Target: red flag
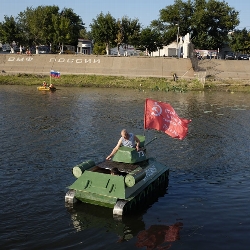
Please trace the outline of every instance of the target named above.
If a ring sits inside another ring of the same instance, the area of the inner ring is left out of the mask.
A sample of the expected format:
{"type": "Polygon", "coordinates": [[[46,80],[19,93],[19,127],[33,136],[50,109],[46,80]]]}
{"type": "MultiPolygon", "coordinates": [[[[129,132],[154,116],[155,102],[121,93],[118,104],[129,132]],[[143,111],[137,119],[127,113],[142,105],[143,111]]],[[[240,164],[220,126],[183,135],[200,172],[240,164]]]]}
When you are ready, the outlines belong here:
{"type": "Polygon", "coordinates": [[[187,134],[188,130],[188,125],[191,121],[191,120],[180,118],[179,117],[171,106],[170,104],[162,102],[151,100],[153,99],[146,99],[145,105],[144,124],[144,129],[154,129],[165,132],[167,134],[174,138],[177,138],[181,140],[184,139],[187,134]]]}

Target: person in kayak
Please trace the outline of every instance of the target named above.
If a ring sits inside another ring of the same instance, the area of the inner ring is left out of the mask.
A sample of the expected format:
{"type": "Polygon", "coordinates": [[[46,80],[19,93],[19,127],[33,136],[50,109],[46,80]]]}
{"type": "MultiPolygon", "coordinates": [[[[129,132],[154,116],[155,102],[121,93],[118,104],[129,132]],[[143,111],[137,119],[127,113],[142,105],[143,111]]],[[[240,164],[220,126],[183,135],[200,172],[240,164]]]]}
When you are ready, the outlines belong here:
{"type": "Polygon", "coordinates": [[[125,129],[124,128],[121,132],[121,137],[118,142],[116,146],[112,151],[106,158],[106,160],[111,160],[112,156],[117,152],[120,146],[124,146],[133,148],[137,148],[136,149],[138,152],[140,149],[139,144],[140,146],[140,140],[132,133],[127,133],[129,132],[125,129]]]}
{"type": "Polygon", "coordinates": [[[51,83],[49,86],[49,87],[51,90],[55,90],[56,89],[54,85],[51,83]]]}

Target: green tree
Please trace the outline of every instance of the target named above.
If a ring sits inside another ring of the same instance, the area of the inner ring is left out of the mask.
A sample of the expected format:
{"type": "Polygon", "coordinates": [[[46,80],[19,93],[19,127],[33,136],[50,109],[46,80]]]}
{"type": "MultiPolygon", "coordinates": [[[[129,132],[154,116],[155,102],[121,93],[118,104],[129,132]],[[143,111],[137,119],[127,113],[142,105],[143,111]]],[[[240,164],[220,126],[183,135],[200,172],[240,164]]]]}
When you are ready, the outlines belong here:
{"type": "Polygon", "coordinates": [[[27,42],[31,47],[31,45],[35,45],[53,43],[53,38],[54,28],[52,24],[52,16],[57,15],[58,15],[59,7],[55,6],[39,6],[36,8],[27,7],[25,11],[19,13],[18,18],[25,36],[27,42]]]}
{"type": "Polygon", "coordinates": [[[206,2],[203,0],[195,0],[194,12],[191,29],[192,29],[193,42],[197,47],[205,49],[214,49],[223,47],[223,44],[228,41],[228,32],[233,29],[239,24],[238,15],[239,13],[229,6],[226,2],[222,2],[214,0],[210,0],[206,2]]]}
{"type": "Polygon", "coordinates": [[[91,32],[92,31],[88,31],[85,29],[81,29],[79,33],[79,38],[90,40],[94,40],[93,39],[91,32]]]}
{"type": "Polygon", "coordinates": [[[160,10],[160,16],[158,20],[153,20],[151,23],[151,27],[158,30],[159,33],[161,34],[164,45],[167,45],[176,40],[178,29],[178,25],[179,27],[179,32],[182,36],[182,34],[190,33],[191,29],[190,30],[191,24],[191,18],[193,14],[193,6],[191,1],[189,0],[186,2],[179,0],[175,0],[174,4],[172,5],[166,6],[166,8],[160,10]]]}
{"type": "Polygon", "coordinates": [[[117,45],[118,56],[120,56],[120,47],[122,44],[124,40],[124,30],[122,24],[122,23],[118,18],[117,25],[118,30],[117,32],[115,41],[117,45]]]}
{"type": "Polygon", "coordinates": [[[105,55],[106,53],[106,47],[104,43],[99,44],[98,42],[94,44],[93,53],[93,54],[98,55],[105,55]]]}
{"type": "Polygon", "coordinates": [[[139,44],[140,38],[141,24],[140,24],[138,19],[131,19],[125,16],[121,19],[118,35],[120,31],[120,33],[122,36],[122,44],[124,45],[125,49],[129,46],[128,45],[138,46],[139,44]]]}
{"type": "Polygon", "coordinates": [[[162,48],[161,35],[158,31],[149,27],[142,29],[140,36],[140,44],[139,49],[145,51],[145,50],[150,54],[152,54],[150,53],[156,51],[160,48],[162,48]]]}
{"type": "Polygon", "coordinates": [[[54,28],[53,38],[53,42],[56,43],[60,46],[61,46],[61,52],[63,52],[63,48],[64,44],[70,42],[72,36],[70,26],[70,20],[66,17],[62,15],[53,15],[52,18],[52,24],[54,28]]]}
{"type": "Polygon", "coordinates": [[[232,49],[233,51],[238,52],[245,53],[249,53],[250,51],[250,35],[249,31],[245,30],[247,29],[245,28],[241,30],[235,30],[232,32],[230,32],[229,39],[229,45],[232,49]]]}
{"type": "Polygon", "coordinates": [[[9,43],[11,46],[13,42],[17,42],[15,43],[20,44],[23,42],[22,33],[22,31],[18,23],[13,16],[7,17],[9,16],[4,16],[4,21],[2,22],[0,22],[0,32],[1,42],[4,43],[9,43]]]}
{"type": "Polygon", "coordinates": [[[127,50],[128,45],[132,45],[137,46],[140,38],[140,32],[141,26],[138,20],[139,19],[133,19],[133,20],[125,16],[120,20],[119,18],[117,21],[117,32],[115,41],[117,46],[118,54],[119,56],[120,54],[119,50],[120,46],[123,46],[126,52],[124,53],[127,53],[126,48],[127,50]]]}
{"type": "Polygon", "coordinates": [[[190,33],[195,47],[201,49],[214,49],[221,48],[224,43],[228,41],[228,37],[227,35],[229,31],[234,29],[239,23],[238,17],[239,13],[233,8],[228,5],[225,1],[209,0],[189,0],[185,2],[181,0],[175,0],[174,4],[168,6],[164,9],[160,10],[160,19],[152,21],[151,25],[159,30],[163,36],[164,42],[166,45],[175,40],[178,26],[180,31],[180,35],[184,36],[186,33],[190,33]]]}
{"type": "Polygon", "coordinates": [[[117,36],[118,30],[116,20],[114,17],[112,17],[110,13],[109,13],[105,15],[101,12],[97,17],[96,19],[93,19],[93,23],[90,24],[92,36],[95,44],[96,42],[99,46],[101,44],[105,44],[106,50],[106,54],[109,55],[109,51],[111,46],[115,46],[116,34],[117,36]]]}
{"type": "Polygon", "coordinates": [[[79,36],[81,30],[85,29],[82,19],[69,8],[64,8],[60,13],[58,6],[52,5],[54,6],[38,6],[37,8],[27,7],[25,11],[21,12],[18,16],[19,22],[26,40],[29,45],[50,44],[54,44],[67,42],[73,45],[77,45],[78,40],[79,36]]]}
{"type": "Polygon", "coordinates": [[[75,14],[71,8],[64,8],[61,13],[60,15],[63,16],[69,20],[69,24],[70,34],[71,34],[69,39],[69,43],[76,46],[78,42],[78,40],[80,33],[81,30],[85,30],[86,31],[85,25],[82,20],[80,16],[79,17],[76,13],[75,14]]]}

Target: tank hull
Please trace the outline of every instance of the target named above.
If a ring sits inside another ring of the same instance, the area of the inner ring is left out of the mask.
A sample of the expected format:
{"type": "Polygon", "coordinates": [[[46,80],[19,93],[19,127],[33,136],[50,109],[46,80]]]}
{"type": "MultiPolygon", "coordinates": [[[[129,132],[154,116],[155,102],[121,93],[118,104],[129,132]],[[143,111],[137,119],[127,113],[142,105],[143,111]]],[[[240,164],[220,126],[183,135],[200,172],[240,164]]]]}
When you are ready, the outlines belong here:
{"type": "MultiPolygon", "coordinates": [[[[83,170],[81,176],[69,187],[69,191],[65,197],[65,201],[72,204],[77,201],[106,207],[113,208],[113,214],[118,216],[126,214],[145,205],[152,197],[157,195],[158,193],[165,192],[168,185],[168,178],[169,172],[166,166],[156,161],[152,158],[132,164],[110,161],[106,161],[99,164],[83,170]],[[111,175],[110,170],[115,167],[119,169],[121,175],[111,175]]],[[[85,166],[87,164],[81,164],[85,166]]]]}

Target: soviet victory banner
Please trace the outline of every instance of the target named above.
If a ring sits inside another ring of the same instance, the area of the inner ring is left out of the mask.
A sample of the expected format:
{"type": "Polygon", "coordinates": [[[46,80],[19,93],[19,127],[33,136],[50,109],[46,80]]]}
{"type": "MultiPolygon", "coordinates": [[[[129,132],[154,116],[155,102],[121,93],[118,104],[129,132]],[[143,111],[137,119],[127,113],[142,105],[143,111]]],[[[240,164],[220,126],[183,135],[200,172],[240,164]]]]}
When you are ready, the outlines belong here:
{"type": "Polygon", "coordinates": [[[151,99],[146,99],[145,103],[144,124],[144,129],[153,129],[157,130],[162,131],[170,136],[174,138],[177,138],[181,140],[185,138],[187,134],[188,130],[188,125],[191,121],[191,120],[180,118],[170,104],[153,100],[151,99]]]}

